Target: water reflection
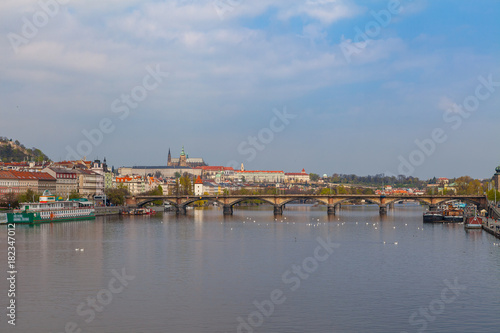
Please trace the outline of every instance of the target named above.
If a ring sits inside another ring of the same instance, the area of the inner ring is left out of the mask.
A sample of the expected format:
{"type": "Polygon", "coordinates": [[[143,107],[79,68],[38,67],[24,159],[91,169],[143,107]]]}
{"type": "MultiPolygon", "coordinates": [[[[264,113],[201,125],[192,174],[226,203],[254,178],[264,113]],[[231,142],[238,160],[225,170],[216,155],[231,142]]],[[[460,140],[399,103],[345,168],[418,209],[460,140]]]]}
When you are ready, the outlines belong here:
{"type": "MultiPolygon", "coordinates": [[[[341,246],[306,279],[302,280],[299,290],[287,293],[287,298],[256,332],[386,332],[417,331],[408,319],[412,312],[430,303],[443,288],[443,280],[457,278],[468,288],[440,317],[430,324],[428,331],[452,331],[497,332],[496,316],[499,310],[500,247],[494,247],[495,238],[479,230],[464,231],[463,225],[445,224],[423,225],[420,206],[398,205],[385,216],[378,215],[378,206],[343,206],[335,216],[328,216],[324,207],[288,205],[283,216],[275,217],[269,207],[236,209],[233,216],[223,216],[221,208],[188,210],[188,216],[176,216],[173,212],[153,216],[101,217],[94,221],[50,224],[17,228],[20,315],[17,330],[25,332],[44,331],[61,332],[69,320],[76,322],[86,332],[235,332],[238,324],[237,318],[247,316],[257,309],[253,302],[266,300],[274,289],[288,287],[282,280],[282,274],[314,253],[318,237],[328,237],[341,246]],[[124,268],[137,278],[91,323],[87,323],[76,312],[78,305],[89,296],[95,296],[112,278],[111,270],[124,268]]],[[[6,254],[4,246],[0,251],[2,268],[6,266],[6,254]]],[[[0,323],[3,332],[14,332],[11,328],[0,323]]],[[[0,236],[0,244],[5,244],[6,237],[3,232],[0,236]]],[[[0,290],[6,290],[6,280],[1,280],[0,290]]]]}

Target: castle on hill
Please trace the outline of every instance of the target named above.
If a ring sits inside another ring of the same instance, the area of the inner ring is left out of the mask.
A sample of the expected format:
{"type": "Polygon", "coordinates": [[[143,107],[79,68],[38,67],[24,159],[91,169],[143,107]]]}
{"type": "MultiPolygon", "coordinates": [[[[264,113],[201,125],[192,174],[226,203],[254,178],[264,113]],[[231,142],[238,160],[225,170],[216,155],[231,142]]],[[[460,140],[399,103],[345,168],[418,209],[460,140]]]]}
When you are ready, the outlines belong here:
{"type": "Polygon", "coordinates": [[[183,145],[181,153],[179,158],[172,158],[171,155],[170,149],[169,147],[167,166],[176,167],[190,167],[192,168],[206,166],[208,165],[204,162],[203,158],[191,158],[186,154],[184,150],[184,146],[183,145]]]}

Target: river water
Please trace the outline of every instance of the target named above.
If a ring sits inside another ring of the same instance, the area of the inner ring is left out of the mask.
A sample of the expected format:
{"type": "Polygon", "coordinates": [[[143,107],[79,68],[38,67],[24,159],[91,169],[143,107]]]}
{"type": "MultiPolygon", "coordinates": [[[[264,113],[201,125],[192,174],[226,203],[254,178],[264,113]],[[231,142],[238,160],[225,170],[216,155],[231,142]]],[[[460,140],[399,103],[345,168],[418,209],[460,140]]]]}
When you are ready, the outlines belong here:
{"type": "MultiPolygon", "coordinates": [[[[430,225],[422,223],[422,208],[417,205],[398,205],[385,216],[380,218],[377,206],[345,206],[333,217],[328,217],[325,210],[317,207],[289,205],[281,218],[276,219],[270,209],[235,209],[233,216],[224,217],[220,208],[188,210],[187,217],[167,213],[149,217],[101,217],[93,221],[46,224],[35,226],[16,226],[16,326],[9,325],[7,314],[9,284],[4,277],[0,282],[0,332],[183,332],[298,332],[500,332],[500,251],[499,240],[481,230],[465,231],[462,225],[442,224],[430,225]]],[[[7,238],[5,226],[0,226],[0,265],[2,276],[7,277],[7,238]]]]}

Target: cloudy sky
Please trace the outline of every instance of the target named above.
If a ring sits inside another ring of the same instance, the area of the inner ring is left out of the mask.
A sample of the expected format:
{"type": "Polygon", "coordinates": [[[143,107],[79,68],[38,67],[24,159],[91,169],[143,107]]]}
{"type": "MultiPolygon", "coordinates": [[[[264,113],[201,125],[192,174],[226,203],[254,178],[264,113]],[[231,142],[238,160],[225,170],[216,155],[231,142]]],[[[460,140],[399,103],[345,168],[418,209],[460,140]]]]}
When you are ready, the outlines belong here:
{"type": "Polygon", "coordinates": [[[183,145],[190,157],[202,157],[211,165],[245,165],[247,170],[266,169],[296,172],[302,169],[314,173],[403,174],[426,178],[434,176],[457,176],[490,177],[500,162],[498,139],[500,124],[500,1],[454,1],[406,0],[397,1],[283,0],[150,1],[140,0],[1,0],[0,8],[0,135],[19,140],[27,146],[40,148],[54,160],[85,156],[89,159],[106,157],[115,167],[138,165],[165,165],[168,148],[176,158],[183,145]]]}

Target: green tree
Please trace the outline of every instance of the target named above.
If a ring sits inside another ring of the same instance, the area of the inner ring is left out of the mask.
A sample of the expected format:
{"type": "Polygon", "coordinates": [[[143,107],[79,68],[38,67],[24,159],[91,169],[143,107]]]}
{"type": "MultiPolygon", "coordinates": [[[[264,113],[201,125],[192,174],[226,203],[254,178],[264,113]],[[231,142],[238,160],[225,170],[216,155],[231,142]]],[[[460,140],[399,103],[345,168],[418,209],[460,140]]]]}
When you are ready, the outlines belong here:
{"type": "Polygon", "coordinates": [[[374,190],[370,188],[366,188],[363,190],[363,194],[370,195],[371,195],[375,194],[374,190]]]}
{"type": "MultiPolygon", "coordinates": [[[[148,193],[149,195],[153,195],[162,196],[163,194],[163,189],[161,185],[157,185],[159,186],[157,188],[153,190],[148,193]]],[[[163,200],[156,200],[152,202],[154,203],[152,204],[159,206],[163,204],[163,200]]]]}
{"type": "Polygon", "coordinates": [[[466,191],[466,194],[471,195],[481,195],[485,192],[484,191],[482,184],[479,180],[475,179],[468,183],[466,191]]]}
{"type": "Polygon", "coordinates": [[[445,195],[453,195],[454,193],[454,191],[450,189],[446,188],[443,188],[442,194],[445,195]]]}
{"type": "Polygon", "coordinates": [[[28,188],[26,192],[20,194],[18,198],[19,200],[19,202],[38,202],[40,195],[35,192],[32,189],[28,188]]]}
{"type": "Polygon", "coordinates": [[[338,186],[337,189],[337,193],[340,194],[348,194],[348,191],[344,186],[340,185],[342,186],[338,186]]]}
{"type": "Polygon", "coordinates": [[[183,173],[185,174],[179,179],[180,190],[182,195],[189,195],[193,194],[192,182],[188,174],[187,173],[183,173]]]}
{"type": "Polygon", "coordinates": [[[82,198],[81,194],[77,191],[76,190],[72,191],[69,195],[69,199],[78,199],[82,198]]]}
{"type": "Polygon", "coordinates": [[[319,195],[329,195],[331,192],[333,195],[334,191],[329,188],[323,188],[319,191],[319,195]]]}
{"type": "Polygon", "coordinates": [[[472,182],[473,179],[471,177],[467,176],[463,176],[458,178],[455,180],[457,190],[457,194],[462,195],[466,195],[468,190],[468,186],[470,182],[472,182]]]}
{"type": "Polygon", "coordinates": [[[108,200],[113,204],[119,206],[123,205],[125,202],[125,197],[129,195],[131,195],[130,194],[127,188],[122,185],[121,184],[118,188],[106,189],[105,192],[106,195],[108,200]]]}
{"type": "Polygon", "coordinates": [[[176,178],[175,181],[174,190],[173,190],[175,195],[179,195],[181,194],[180,189],[179,178],[176,178]]]}
{"type": "Polygon", "coordinates": [[[498,201],[500,201],[500,192],[495,189],[492,189],[487,192],[487,196],[489,200],[494,201],[496,197],[497,202],[498,201]],[[496,196],[495,198],[495,194],[496,192],[496,196]]]}
{"type": "Polygon", "coordinates": [[[309,175],[310,181],[315,182],[319,180],[320,178],[320,176],[319,175],[314,173],[310,173],[309,175]]]}

